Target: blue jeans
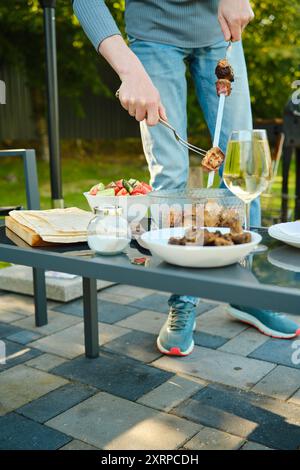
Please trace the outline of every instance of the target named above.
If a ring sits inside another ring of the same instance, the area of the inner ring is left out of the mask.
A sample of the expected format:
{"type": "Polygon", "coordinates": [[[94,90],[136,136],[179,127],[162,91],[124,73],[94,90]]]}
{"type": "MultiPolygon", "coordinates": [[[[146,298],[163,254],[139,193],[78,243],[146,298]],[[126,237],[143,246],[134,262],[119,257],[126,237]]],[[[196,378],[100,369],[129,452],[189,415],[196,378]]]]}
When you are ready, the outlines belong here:
{"type": "MultiPolygon", "coordinates": [[[[212,138],[214,134],[218,102],[215,85],[216,80],[215,69],[218,60],[224,57],[227,43],[222,41],[208,47],[190,49],[130,38],[131,48],[140,60],[159,92],[170,122],[184,139],[187,139],[187,94],[186,67],[189,67],[195,86],[198,99],[212,138]]],[[[181,189],[186,187],[188,179],[189,167],[189,158],[187,149],[179,145],[175,139],[170,135],[170,131],[163,126],[148,127],[144,120],[140,126],[144,151],[151,175],[151,183],[155,189],[181,189]]],[[[247,72],[242,45],[241,41],[233,44],[230,60],[235,73],[235,79],[231,96],[226,99],[219,147],[225,152],[229,136],[233,130],[244,129],[252,129],[252,117],[247,72]]],[[[258,199],[251,204],[251,224],[259,227],[261,220],[260,204],[258,199]]],[[[194,297],[173,295],[170,299],[170,304],[179,299],[197,304],[198,299],[194,297]]]]}

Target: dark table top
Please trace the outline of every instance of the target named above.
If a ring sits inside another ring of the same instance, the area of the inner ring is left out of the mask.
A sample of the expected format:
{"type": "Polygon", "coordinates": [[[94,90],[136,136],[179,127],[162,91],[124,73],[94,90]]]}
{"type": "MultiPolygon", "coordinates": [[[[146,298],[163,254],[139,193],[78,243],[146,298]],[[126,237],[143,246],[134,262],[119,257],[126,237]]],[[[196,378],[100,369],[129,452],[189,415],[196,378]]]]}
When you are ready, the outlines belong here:
{"type": "Polygon", "coordinates": [[[267,229],[258,229],[268,250],[262,253],[249,255],[243,262],[228,267],[208,269],[182,268],[168,264],[140,247],[136,241],[132,242],[126,254],[111,256],[79,256],[69,252],[88,250],[86,243],[63,246],[37,248],[16,246],[5,234],[5,227],[1,226],[0,231],[0,260],[18,264],[76,274],[85,277],[95,278],[150,288],[187,295],[193,295],[220,301],[236,303],[256,307],[267,308],[300,315],[300,250],[283,244],[269,237],[267,229]],[[148,256],[147,266],[132,265],[132,258],[143,256],[148,256]]]}

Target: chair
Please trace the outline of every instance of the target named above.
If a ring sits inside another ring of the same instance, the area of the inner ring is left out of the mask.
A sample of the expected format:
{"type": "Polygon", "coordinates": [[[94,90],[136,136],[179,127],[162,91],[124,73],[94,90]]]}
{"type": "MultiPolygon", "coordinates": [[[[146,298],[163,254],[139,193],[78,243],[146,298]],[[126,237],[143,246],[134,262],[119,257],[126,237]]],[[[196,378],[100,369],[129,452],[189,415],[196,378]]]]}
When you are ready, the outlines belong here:
{"type": "MultiPolygon", "coordinates": [[[[40,196],[38,186],[38,180],[35,150],[31,149],[18,149],[16,150],[0,150],[0,157],[21,157],[23,160],[26,192],[27,208],[31,210],[40,210],[40,196]]],[[[45,272],[39,268],[33,268],[34,299],[36,316],[35,315],[36,326],[42,326],[47,324],[47,306],[46,295],[45,272]]],[[[0,215],[7,215],[10,210],[15,209],[16,208],[0,208],[0,215]]],[[[21,205],[16,207],[20,209],[21,205]]]]}

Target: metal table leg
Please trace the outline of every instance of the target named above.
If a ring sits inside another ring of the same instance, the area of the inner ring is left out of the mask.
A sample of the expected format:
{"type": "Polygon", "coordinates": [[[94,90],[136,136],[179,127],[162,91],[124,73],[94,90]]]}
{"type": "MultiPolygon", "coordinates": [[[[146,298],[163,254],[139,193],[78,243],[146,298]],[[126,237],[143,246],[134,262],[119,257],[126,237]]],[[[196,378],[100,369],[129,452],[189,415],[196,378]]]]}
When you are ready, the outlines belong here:
{"type": "Polygon", "coordinates": [[[48,323],[47,312],[46,284],[45,279],[45,270],[37,268],[33,268],[33,285],[34,291],[35,313],[35,323],[37,327],[46,325],[48,323]]]}
{"type": "Polygon", "coordinates": [[[281,218],[282,222],[286,222],[288,217],[288,186],[289,172],[291,161],[293,151],[293,147],[284,147],[283,149],[282,162],[282,197],[281,214],[281,218]]]}
{"type": "Polygon", "coordinates": [[[295,212],[295,220],[300,219],[300,150],[299,147],[296,151],[296,193],[295,212]]]}
{"type": "Polygon", "coordinates": [[[97,283],[96,279],[83,278],[83,295],[84,317],[84,329],[85,347],[85,351],[86,357],[91,358],[95,358],[99,356],[99,328],[98,323],[97,300],[97,283]]]}

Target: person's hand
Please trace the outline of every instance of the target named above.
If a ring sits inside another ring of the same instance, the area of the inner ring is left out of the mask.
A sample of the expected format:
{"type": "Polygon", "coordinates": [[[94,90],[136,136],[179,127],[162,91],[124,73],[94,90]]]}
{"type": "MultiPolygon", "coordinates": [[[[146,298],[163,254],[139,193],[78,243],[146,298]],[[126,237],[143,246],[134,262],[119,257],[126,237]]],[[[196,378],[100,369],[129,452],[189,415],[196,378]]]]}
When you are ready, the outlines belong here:
{"type": "Polygon", "coordinates": [[[254,13],[251,7],[249,0],[220,0],[218,14],[218,19],[226,41],[237,41],[241,40],[242,33],[245,28],[250,21],[254,18],[254,13]]]}
{"type": "Polygon", "coordinates": [[[136,70],[132,70],[121,77],[122,83],[118,92],[118,96],[121,104],[128,112],[132,116],[138,121],[143,121],[145,118],[148,126],[155,126],[159,121],[160,116],[163,120],[167,120],[166,112],[164,107],[161,102],[159,93],[153,84],[150,78],[144,70],[138,67],[136,70]]]}

